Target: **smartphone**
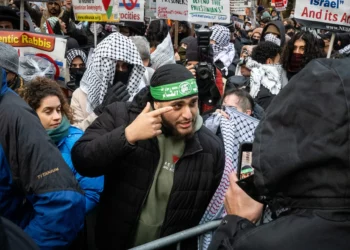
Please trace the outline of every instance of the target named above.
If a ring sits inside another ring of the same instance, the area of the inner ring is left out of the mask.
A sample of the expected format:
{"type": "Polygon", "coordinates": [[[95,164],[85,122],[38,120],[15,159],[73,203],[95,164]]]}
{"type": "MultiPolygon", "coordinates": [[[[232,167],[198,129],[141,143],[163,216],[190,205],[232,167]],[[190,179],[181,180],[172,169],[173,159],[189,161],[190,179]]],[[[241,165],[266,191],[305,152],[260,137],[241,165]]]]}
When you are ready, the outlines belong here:
{"type": "Polygon", "coordinates": [[[240,181],[241,180],[253,175],[254,174],[254,170],[252,166],[252,154],[253,144],[250,142],[242,142],[239,149],[239,156],[237,170],[237,177],[240,181]]]}

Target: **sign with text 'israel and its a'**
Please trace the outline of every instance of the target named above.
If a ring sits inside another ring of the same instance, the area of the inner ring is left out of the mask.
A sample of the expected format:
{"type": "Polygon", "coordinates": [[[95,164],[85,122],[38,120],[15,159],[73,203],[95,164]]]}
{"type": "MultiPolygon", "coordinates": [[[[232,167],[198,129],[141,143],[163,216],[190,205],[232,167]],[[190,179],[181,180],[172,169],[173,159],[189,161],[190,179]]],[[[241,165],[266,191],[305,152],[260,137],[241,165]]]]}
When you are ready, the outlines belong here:
{"type": "Polygon", "coordinates": [[[324,29],[332,31],[350,31],[350,0],[296,0],[295,17],[297,21],[303,24],[308,27],[324,29]]]}
{"type": "Polygon", "coordinates": [[[230,1],[226,0],[188,0],[188,21],[194,23],[198,22],[219,23],[230,23],[230,1]]]}
{"type": "Polygon", "coordinates": [[[144,22],[144,11],[145,1],[143,0],[119,0],[119,16],[121,21],[143,22],[144,22]]]}

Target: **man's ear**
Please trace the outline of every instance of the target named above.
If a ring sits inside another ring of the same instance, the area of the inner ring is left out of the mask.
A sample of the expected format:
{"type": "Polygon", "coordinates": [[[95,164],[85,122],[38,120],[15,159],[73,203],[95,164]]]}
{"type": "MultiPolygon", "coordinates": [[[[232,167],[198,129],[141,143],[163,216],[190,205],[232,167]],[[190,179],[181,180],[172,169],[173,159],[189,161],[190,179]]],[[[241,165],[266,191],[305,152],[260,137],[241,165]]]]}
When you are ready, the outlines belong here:
{"type": "Polygon", "coordinates": [[[159,102],[155,102],[153,103],[154,109],[159,109],[160,107],[160,103],[159,102]]]}
{"type": "Polygon", "coordinates": [[[266,64],[273,64],[273,62],[271,58],[269,58],[266,60],[266,64]]]}
{"type": "Polygon", "coordinates": [[[248,109],[248,111],[247,109],[245,113],[250,116],[252,115],[252,110],[248,109]]]}

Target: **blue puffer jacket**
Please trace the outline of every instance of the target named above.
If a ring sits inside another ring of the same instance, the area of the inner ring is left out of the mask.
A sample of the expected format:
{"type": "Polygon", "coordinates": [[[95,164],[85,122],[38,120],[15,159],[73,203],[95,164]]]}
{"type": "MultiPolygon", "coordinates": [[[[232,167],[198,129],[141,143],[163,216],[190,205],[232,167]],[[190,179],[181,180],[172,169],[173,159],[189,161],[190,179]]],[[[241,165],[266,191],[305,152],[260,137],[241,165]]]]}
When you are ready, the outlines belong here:
{"type": "Polygon", "coordinates": [[[68,165],[71,169],[79,184],[81,188],[85,193],[86,207],[86,213],[90,212],[99,202],[100,195],[103,190],[104,181],[104,177],[102,176],[94,178],[84,177],[79,174],[75,169],[72,162],[71,157],[71,150],[78,139],[83,135],[83,131],[75,127],[70,126],[68,136],[61,140],[57,145],[64,159],[68,165]]]}
{"type": "Polygon", "coordinates": [[[37,115],[20,97],[7,87],[5,70],[0,69],[0,214],[20,226],[35,242],[41,250],[66,249],[75,238],[84,225],[85,205],[85,200],[81,190],[74,176],[57,149],[42,126],[37,115]]]}

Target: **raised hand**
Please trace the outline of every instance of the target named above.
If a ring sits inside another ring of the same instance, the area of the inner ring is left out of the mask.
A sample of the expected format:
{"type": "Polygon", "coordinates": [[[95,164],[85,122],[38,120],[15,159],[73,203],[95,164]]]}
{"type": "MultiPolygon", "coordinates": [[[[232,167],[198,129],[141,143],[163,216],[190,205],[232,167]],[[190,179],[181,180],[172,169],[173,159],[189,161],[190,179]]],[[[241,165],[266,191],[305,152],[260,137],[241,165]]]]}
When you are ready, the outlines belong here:
{"type": "Polygon", "coordinates": [[[129,126],[125,130],[125,134],[126,138],[130,144],[134,144],[138,141],[142,140],[146,140],[157,136],[161,134],[162,120],[161,115],[168,112],[174,109],[171,107],[165,107],[152,111],[151,110],[151,106],[149,102],[148,102],[145,108],[129,126]]]}

